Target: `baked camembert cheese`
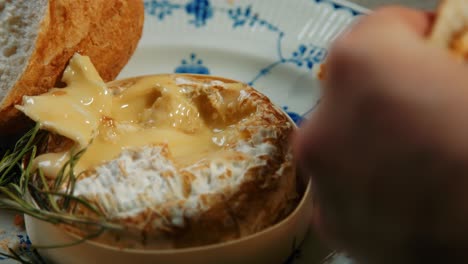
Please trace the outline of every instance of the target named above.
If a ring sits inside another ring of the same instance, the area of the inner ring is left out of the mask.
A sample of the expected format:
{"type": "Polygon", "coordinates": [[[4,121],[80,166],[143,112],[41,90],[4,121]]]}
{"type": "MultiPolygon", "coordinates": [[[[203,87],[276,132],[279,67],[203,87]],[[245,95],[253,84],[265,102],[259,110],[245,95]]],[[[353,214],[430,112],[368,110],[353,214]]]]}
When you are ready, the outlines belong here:
{"type": "Polygon", "coordinates": [[[125,231],[110,233],[99,240],[109,244],[133,248],[179,248],[223,242],[252,234],[276,223],[290,213],[297,201],[296,179],[289,141],[294,125],[286,115],[272,104],[266,97],[247,85],[222,78],[192,75],[175,75],[171,74],[140,77],[104,84],[87,56],[74,55],[62,77],[67,86],[63,88],[55,88],[40,96],[25,96],[19,109],[54,135],[64,139],[62,144],[50,148],[34,160],[35,167],[41,169],[47,178],[54,179],[70,157],[82,149],[86,150],[74,167],[75,175],[79,175],[73,194],[87,199],[102,210],[108,220],[126,226],[125,231]]]}

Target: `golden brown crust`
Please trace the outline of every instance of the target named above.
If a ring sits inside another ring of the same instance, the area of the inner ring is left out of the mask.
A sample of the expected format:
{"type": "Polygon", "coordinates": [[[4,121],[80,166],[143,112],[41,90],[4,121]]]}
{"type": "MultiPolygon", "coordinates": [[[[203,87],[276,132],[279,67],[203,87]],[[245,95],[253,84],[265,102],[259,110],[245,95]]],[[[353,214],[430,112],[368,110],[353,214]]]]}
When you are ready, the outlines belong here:
{"type": "Polygon", "coordinates": [[[450,44],[450,50],[458,57],[465,61],[468,61],[468,24],[464,29],[454,34],[454,36],[451,43],[450,44]]]}
{"type": "Polygon", "coordinates": [[[449,50],[455,57],[461,61],[468,61],[468,14],[464,13],[466,2],[462,0],[441,0],[436,11],[436,18],[430,33],[429,38],[432,43],[442,48],[449,50]]]}
{"type": "Polygon", "coordinates": [[[69,60],[76,52],[89,56],[102,78],[106,81],[112,81],[126,64],[133,53],[141,36],[144,19],[144,6],[142,0],[49,0],[47,11],[41,23],[40,29],[32,55],[29,59],[28,66],[21,77],[4,100],[0,113],[0,134],[12,133],[24,126],[24,122],[18,122],[17,118],[24,118],[13,106],[20,102],[23,95],[37,95],[45,92],[59,83],[63,72],[69,60]]]}

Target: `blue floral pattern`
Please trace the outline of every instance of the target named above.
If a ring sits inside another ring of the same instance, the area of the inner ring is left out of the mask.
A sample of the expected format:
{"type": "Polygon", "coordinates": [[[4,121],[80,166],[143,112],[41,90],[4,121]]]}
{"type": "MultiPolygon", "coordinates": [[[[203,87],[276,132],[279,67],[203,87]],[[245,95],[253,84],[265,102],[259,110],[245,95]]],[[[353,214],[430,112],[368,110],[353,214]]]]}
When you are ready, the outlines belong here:
{"type": "MultiPolygon", "coordinates": [[[[32,253],[31,249],[32,247],[32,243],[28,235],[22,232],[17,234],[14,240],[9,241],[9,248],[11,245],[12,249],[14,249],[15,253],[21,254],[23,256],[27,256],[27,255],[32,253]]],[[[3,256],[0,255],[0,260],[4,260],[8,259],[7,257],[3,256]]],[[[1,250],[0,251],[0,252],[8,254],[10,254],[10,252],[5,252],[1,250]]]]}
{"type": "Polygon", "coordinates": [[[254,78],[248,82],[249,85],[253,85],[261,78],[268,74],[276,67],[282,64],[292,63],[299,67],[305,66],[307,69],[312,70],[315,65],[322,63],[325,59],[327,55],[327,49],[320,47],[310,44],[311,45],[299,44],[299,45],[296,51],[293,52],[290,57],[284,57],[281,50],[281,42],[283,38],[284,34],[280,33],[277,46],[279,59],[263,68],[262,68],[254,78]]]}
{"type": "MultiPolygon", "coordinates": [[[[180,10],[184,9],[188,15],[194,16],[194,19],[188,22],[198,27],[205,25],[207,20],[213,17],[214,11],[215,10],[209,0],[189,0],[185,7],[170,0],[145,0],[144,3],[146,12],[150,15],[155,16],[162,20],[167,16],[172,14],[174,10],[180,10]]],[[[250,19],[250,23],[255,22],[262,23],[269,23],[265,20],[258,20],[257,14],[252,14],[250,5],[243,12],[241,7],[236,8],[236,10],[230,9],[229,8],[228,13],[234,20],[241,21],[242,19],[246,20],[238,23],[243,23],[250,19]]],[[[334,9],[341,10],[345,10],[349,12],[354,16],[362,15],[361,11],[354,9],[342,4],[334,2],[333,0],[310,0],[316,3],[329,3],[334,9]]],[[[225,11],[224,9],[219,11],[225,11]]],[[[252,26],[256,23],[250,25],[252,26]]]]}
{"type": "Polygon", "coordinates": [[[173,11],[182,7],[181,5],[171,3],[170,0],[162,0],[158,1],[156,0],[153,0],[149,1],[145,1],[144,3],[145,7],[145,11],[150,15],[157,17],[159,20],[163,20],[166,16],[171,15],[172,15],[173,11]]]}
{"type": "Polygon", "coordinates": [[[249,6],[245,7],[240,7],[229,9],[228,10],[228,14],[229,18],[233,20],[233,28],[244,26],[246,25],[252,27],[256,25],[265,26],[271,31],[275,32],[279,31],[278,27],[270,23],[266,20],[259,18],[259,14],[257,13],[252,12],[252,8],[250,4],[249,6]]]}
{"type": "Polygon", "coordinates": [[[304,117],[294,112],[288,111],[289,107],[288,106],[284,106],[283,109],[295,123],[295,124],[299,126],[303,120],[304,118],[304,117]]]}
{"type": "Polygon", "coordinates": [[[313,2],[320,3],[328,3],[332,5],[334,9],[340,10],[344,10],[348,11],[354,16],[362,15],[362,12],[354,9],[342,4],[334,2],[335,1],[329,0],[312,0],[313,2]]]}
{"type": "Polygon", "coordinates": [[[170,0],[145,0],[144,4],[146,13],[156,17],[160,20],[164,20],[167,16],[172,15],[175,10],[185,10],[186,14],[192,17],[194,17],[187,22],[196,26],[197,27],[201,27],[205,25],[207,20],[213,17],[213,8],[209,0],[191,0],[185,5],[178,4],[174,3],[170,0]]]}
{"type": "Polygon", "coordinates": [[[28,235],[19,234],[17,236],[19,240],[19,252],[21,252],[26,253],[31,251],[32,243],[28,235]]]}
{"type": "Polygon", "coordinates": [[[304,64],[308,69],[312,69],[315,64],[323,62],[326,57],[327,53],[326,49],[322,48],[312,45],[307,46],[303,44],[302,44],[298,47],[297,51],[293,52],[292,56],[293,57],[289,60],[294,63],[301,68],[304,64]]]}
{"type": "MultiPolygon", "coordinates": [[[[283,56],[282,44],[285,34],[282,30],[272,23],[262,18],[259,13],[254,11],[251,5],[245,6],[237,6],[226,9],[215,9],[209,0],[190,0],[184,6],[179,4],[173,3],[169,0],[147,0],[145,3],[146,12],[150,15],[156,16],[159,20],[163,20],[167,16],[172,14],[174,10],[181,10],[185,9],[186,14],[191,18],[188,23],[193,24],[196,28],[200,28],[206,25],[208,20],[213,18],[215,11],[219,13],[227,15],[232,21],[232,28],[261,26],[266,28],[270,31],[277,34],[277,55],[278,59],[262,68],[253,76],[251,80],[245,80],[248,84],[253,86],[260,79],[271,73],[274,68],[284,64],[292,64],[309,70],[313,70],[314,66],[321,63],[326,59],[327,53],[327,49],[308,43],[302,43],[298,45],[297,49],[288,56],[283,56]]],[[[209,69],[203,64],[202,60],[196,58],[196,54],[191,54],[189,61],[182,60],[181,65],[175,68],[176,73],[210,74],[209,69]]],[[[319,3],[329,3],[336,9],[341,9],[349,11],[354,16],[360,15],[360,12],[341,4],[336,3],[330,0],[310,0],[319,3]]],[[[290,115],[298,124],[311,110],[301,115],[293,112],[289,112],[290,115]]]]}
{"type": "Polygon", "coordinates": [[[208,68],[204,65],[202,60],[197,58],[196,53],[192,53],[188,62],[185,58],[181,61],[181,65],[176,68],[174,72],[177,73],[181,73],[200,74],[210,74],[210,72],[208,68]]]}
{"type": "Polygon", "coordinates": [[[205,25],[207,20],[213,17],[213,8],[209,0],[191,0],[185,7],[186,13],[195,17],[191,20],[189,22],[197,27],[200,27],[205,25]]]}

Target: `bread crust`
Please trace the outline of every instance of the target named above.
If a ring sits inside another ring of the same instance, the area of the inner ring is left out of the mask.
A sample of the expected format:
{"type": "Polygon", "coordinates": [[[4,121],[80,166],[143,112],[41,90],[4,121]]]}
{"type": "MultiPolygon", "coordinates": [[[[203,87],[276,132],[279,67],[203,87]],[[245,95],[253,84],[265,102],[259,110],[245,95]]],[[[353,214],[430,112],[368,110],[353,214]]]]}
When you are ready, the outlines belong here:
{"type": "Polygon", "coordinates": [[[76,53],[89,56],[103,80],[108,81],[115,79],[121,70],[126,64],[136,48],[142,33],[144,18],[144,5],[142,0],[49,0],[47,8],[41,23],[33,52],[22,75],[12,88],[0,106],[0,135],[16,133],[27,127],[27,120],[13,105],[20,103],[23,95],[35,95],[43,93],[60,83],[62,74],[70,58],[76,53]]]}
{"type": "Polygon", "coordinates": [[[448,50],[460,61],[468,61],[468,12],[464,11],[467,3],[462,0],[441,0],[436,11],[436,19],[429,36],[430,41],[434,44],[440,47],[448,50]]]}

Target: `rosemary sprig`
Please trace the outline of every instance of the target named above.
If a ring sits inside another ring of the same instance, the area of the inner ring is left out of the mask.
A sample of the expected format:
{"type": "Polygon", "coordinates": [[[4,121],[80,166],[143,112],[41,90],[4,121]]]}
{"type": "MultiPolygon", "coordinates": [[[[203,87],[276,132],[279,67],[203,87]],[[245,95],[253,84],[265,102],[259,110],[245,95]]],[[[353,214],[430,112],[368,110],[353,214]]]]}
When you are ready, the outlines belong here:
{"type": "MultiPolygon", "coordinates": [[[[74,173],[74,169],[77,162],[87,149],[82,149],[84,150],[81,150],[73,156],[65,167],[68,165],[69,169],[68,170],[68,175],[66,191],[67,196],[66,194],[63,204],[63,208],[68,211],[70,204],[70,202],[73,196],[74,191],[77,178],[74,173]]],[[[97,211],[94,212],[98,213],[97,211]]]]}
{"type": "Polygon", "coordinates": [[[0,256],[6,257],[15,260],[20,263],[23,264],[48,264],[42,257],[38,252],[37,249],[33,248],[28,252],[27,256],[22,256],[22,251],[18,252],[11,248],[8,248],[10,254],[2,253],[0,251],[0,256]]]}
{"type": "Polygon", "coordinates": [[[39,124],[35,124],[37,125],[34,127],[18,140],[14,147],[12,151],[8,150],[6,152],[0,161],[0,186],[4,186],[15,180],[15,176],[18,176],[16,171],[18,171],[21,167],[21,163],[22,159],[26,156],[26,154],[31,152],[31,149],[35,146],[34,142],[38,133],[40,128],[39,124]]]}
{"type": "MultiPolygon", "coordinates": [[[[0,256],[6,257],[17,261],[22,264],[39,264],[39,263],[32,261],[28,259],[23,258],[25,257],[20,256],[20,253],[17,252],[10,248],[9,247],[10,254],[1,253],[0,251],[0,256]]],[[[46,264],[45,262],[44,264],[46,264]]]]}
{"type": "MultiPolygon", "coordinates": [[[[72,246],[97,237],[107,230],[124,230],[123,226],[113,223],[107,219],[99,207],[82,197],[74,195],[75,186],[80,175],[75,175],[74,168],[83,154],[87,150],[72,151],[69,159],[61,169],[54,180],[47,179],[42,170],[33,167],[33,161],[38,153],[40,153],[49,140],[48,133],[41,131],[38,124],[19,139],[12,150],[7,150],[0,160],[0,209],[13,211],[29,215],[40,220],[53,224],[59,224],[77,227],[83,227],[85,232],[90,233],[68,244],[32,246],[34,250],[41,248],[54,248],[72,246]],[[77,213],[77,207],[87,211],[86,215],[77,213]]],[[[10,250],[11,255],[2,253],[0,255],[7,256],[23,263],[30,263],[16,252],[10,250]]],[[[46,263],[41,259],[36,259],[31,263],[46,263]]]]}

